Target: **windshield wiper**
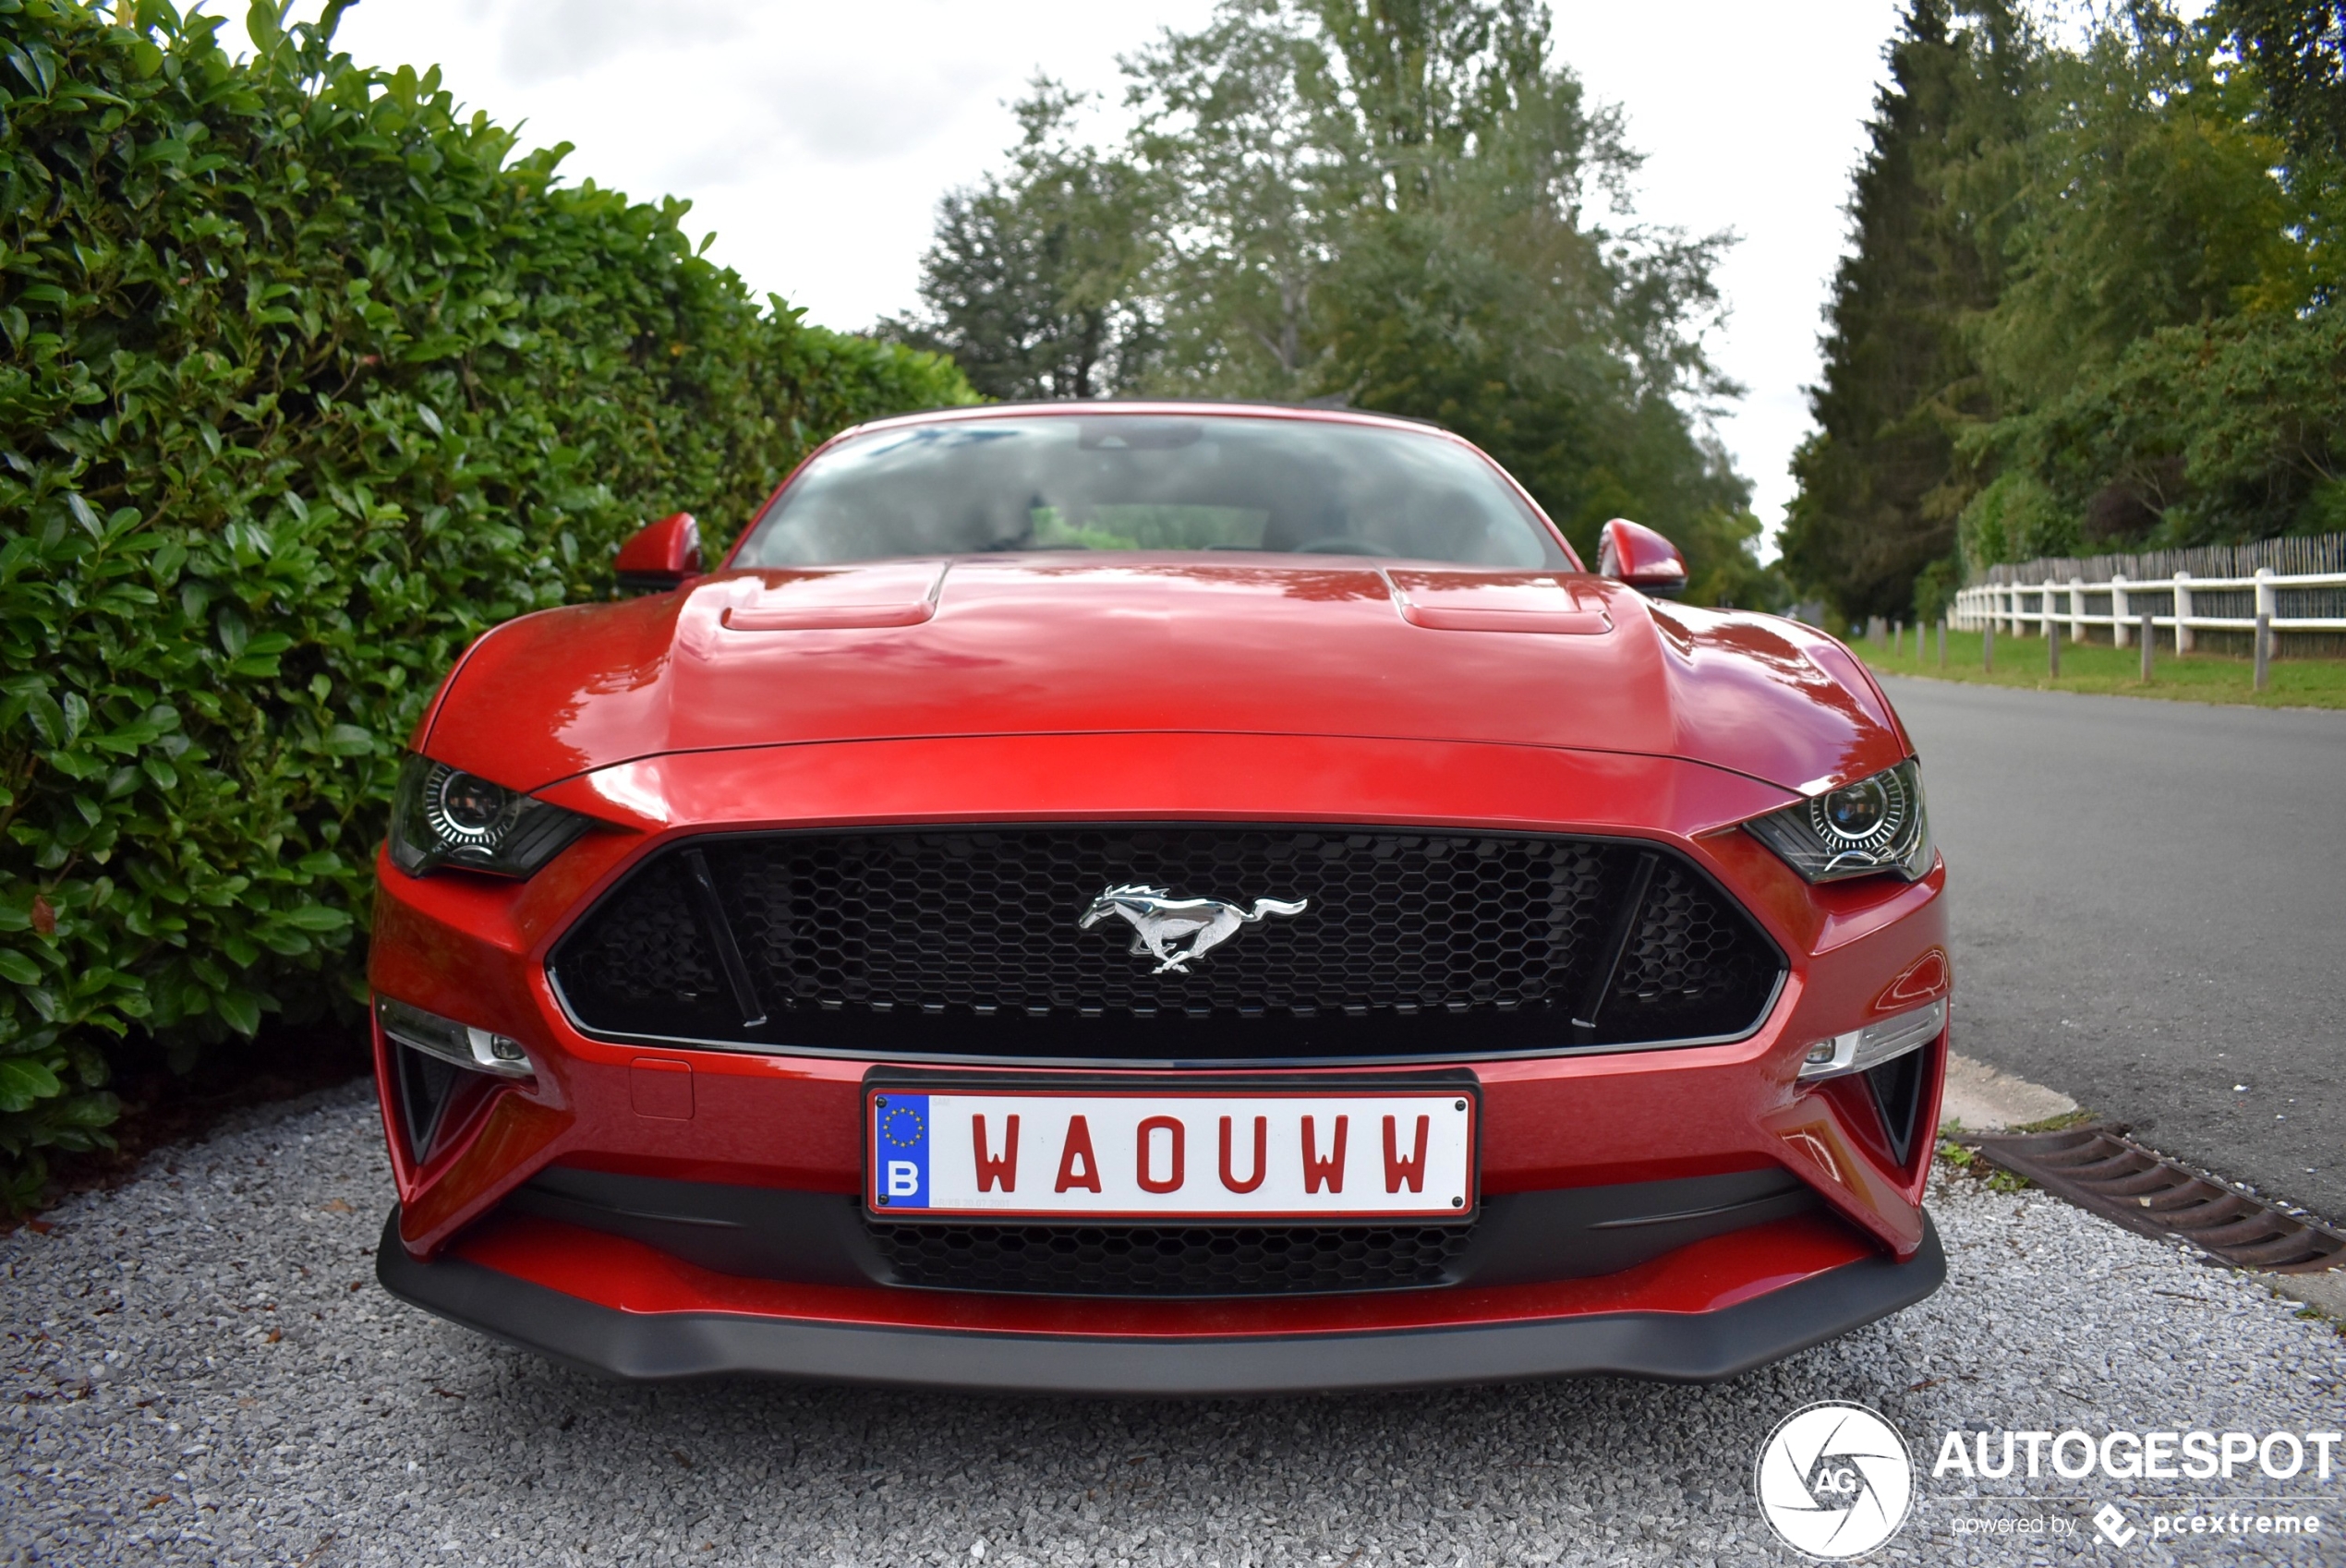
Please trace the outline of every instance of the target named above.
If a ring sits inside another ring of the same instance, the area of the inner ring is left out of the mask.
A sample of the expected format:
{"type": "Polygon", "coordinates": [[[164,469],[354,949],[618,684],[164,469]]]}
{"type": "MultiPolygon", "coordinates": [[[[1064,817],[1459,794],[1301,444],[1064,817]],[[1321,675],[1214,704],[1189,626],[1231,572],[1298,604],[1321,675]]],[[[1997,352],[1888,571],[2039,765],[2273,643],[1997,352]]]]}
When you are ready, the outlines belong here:
{"type": "Polygon", "coordinates": [[[992,540],[979,547],[974,553],[1000,553],[1034,550],[1089,550],[1094,547],[1079,542],[1067,542],[1040,545],[1035,544],[1031,534],[992,540]]]}

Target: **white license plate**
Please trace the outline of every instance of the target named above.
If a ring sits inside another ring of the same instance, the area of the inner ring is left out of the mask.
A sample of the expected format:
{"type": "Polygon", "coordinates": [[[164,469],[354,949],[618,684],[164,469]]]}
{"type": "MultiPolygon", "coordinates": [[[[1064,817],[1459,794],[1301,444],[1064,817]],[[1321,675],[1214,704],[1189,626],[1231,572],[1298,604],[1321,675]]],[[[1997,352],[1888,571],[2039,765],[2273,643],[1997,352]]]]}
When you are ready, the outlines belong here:
{"type": "Polygon", "coordinates": [[[1474,1211],[1477,1096],[1467,1089],[1309,1094],[1234,1091],[1201,1093],[1094,1089],[1005,1093],[986,1089],[868,1087],[866,1205],[874,1214],[1131,1218],[1460,1218],[1474,1211]]]}

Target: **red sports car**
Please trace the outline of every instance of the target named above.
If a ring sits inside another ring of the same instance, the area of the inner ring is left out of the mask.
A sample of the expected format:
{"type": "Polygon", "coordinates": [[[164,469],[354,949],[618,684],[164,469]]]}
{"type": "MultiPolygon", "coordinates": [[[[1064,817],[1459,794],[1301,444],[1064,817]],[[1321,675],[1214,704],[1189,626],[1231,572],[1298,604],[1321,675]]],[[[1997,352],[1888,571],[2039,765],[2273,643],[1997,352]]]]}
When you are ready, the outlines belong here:
{"type": "Polygon", "coordinates": [[[1911,743],[1880,689],[1843,645],[1790,620],[1663,603],[1686,571],[1666,539],[1616,520],[1593,575],[1521,488],[1467,441],[1373,414],[1240,405],[1094,404],[954,410],[872,423],[834,439],[799,467],[708,575],[689,516],[653,525],[618,560],[635,599],[526,615],[484,635],[450,673],[417,730],[384,852],[371,964],[379,1082],[399,1196],[378,1256],[383,1285],[426,1309],[561,1359],[637,1379],[730,1372],[989,1389],[1203,1393],[1391,1386],[1599,1372],[1698,1381],[1730,1376],[1915,1303],[1945,1273],[1923,1198],[1950,1016],[1943,887],[1911,743]]]}

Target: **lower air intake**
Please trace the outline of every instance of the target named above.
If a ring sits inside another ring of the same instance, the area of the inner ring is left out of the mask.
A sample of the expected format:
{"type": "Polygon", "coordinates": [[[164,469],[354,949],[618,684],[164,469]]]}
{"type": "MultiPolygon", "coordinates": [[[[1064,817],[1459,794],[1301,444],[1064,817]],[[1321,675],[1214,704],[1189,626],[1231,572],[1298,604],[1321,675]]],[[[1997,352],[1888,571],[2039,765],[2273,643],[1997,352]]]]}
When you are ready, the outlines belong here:
{"type": "Polygon", "coordinates": [[[1344,1227],[951,1225],[873,1223],[869,1232],[899,1285],[962,1291],[1098,1297],[1251,1297],[1405,1289],[1446,1285],[1473,1236],[1474,1225],[1344,1227]]]}

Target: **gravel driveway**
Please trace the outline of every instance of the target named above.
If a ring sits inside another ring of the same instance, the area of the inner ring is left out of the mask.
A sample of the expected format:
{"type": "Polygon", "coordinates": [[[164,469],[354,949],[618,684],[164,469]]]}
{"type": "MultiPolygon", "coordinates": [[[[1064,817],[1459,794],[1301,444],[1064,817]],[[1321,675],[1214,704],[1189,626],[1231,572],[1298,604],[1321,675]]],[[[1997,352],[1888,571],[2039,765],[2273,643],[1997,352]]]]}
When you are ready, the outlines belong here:
{"type": "Polygon", "coordinates": [[[1896,1319],[1720,1388],[1601,1381],[1388,1396],[1194,1404],[938,1397],[749,1383],[632,1389],[596,1381],[442,1325],[382,1296],[369,1264],[390,1188],[370,1092],[353,1088],[248,1119],[207,1143],[162,1154],[136,1184],[55,1210],[53,1231],[0,1240],[6,1342],[0,1559],[13,1562],[961,1564],[1240,1564],[1754,1563],[1787,1561],[1757,1513],[1748,1483],[1758,1447],[1782,1416],[1820,1398],[1869,1403],[1903,1429],[1921,1468],[1916,1514],[1883,1555],[1905,1562],[2346,1562],[2346,1481],[2199,1483],[2208,1499],[2287,1494],[2324,1517],[2319,1539],[2110,1547],[2086,1520],[2127,1482],[1991,1483],[2035,1495],[1982,1499],[1928,1474],[1944,1431],[1968,1428],[2336,1429],[2346,1414],[2346,1339],[2242,1277],[2205,1268],[2036,1194],[1997,1194],[1956,1176],[1933,1201],[1953,1267],[1949,1288],[1896,1319]],[[2066,1522],[2074,1534],[2033,1544],[1953,1533],[1958,1518],[2034,1514],[2066,1522]]]}

